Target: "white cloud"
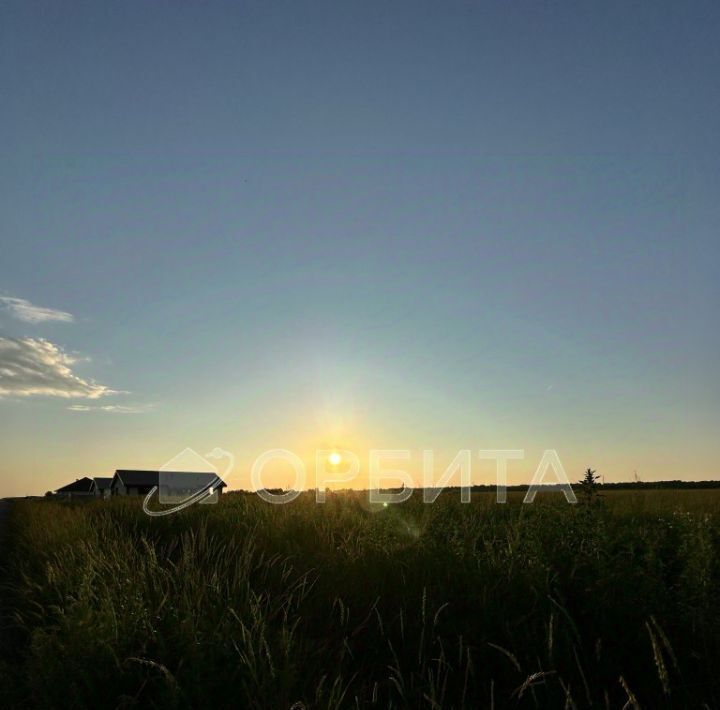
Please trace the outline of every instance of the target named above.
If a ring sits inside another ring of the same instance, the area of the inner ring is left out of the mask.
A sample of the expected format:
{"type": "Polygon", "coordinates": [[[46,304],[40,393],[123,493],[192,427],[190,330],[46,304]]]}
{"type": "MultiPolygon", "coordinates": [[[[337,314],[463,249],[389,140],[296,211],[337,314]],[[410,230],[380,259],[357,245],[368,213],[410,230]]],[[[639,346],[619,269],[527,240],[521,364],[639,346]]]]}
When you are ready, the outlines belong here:
{"type": "Polygon", "coordinates": [[[35,305],[24,299],[16,298],[12,297],[0,296],[0,302],[11,315],[20,320],[29,323],[37,323],[51,321],[72,322],[74,319],[71,313],[35,305]]]}
{"type": "Polygon", "coordinates": [[[76,412],[104,412],[120,414],[139,414],[144,412],[145,410],[136,406],[114,405],[105,405],[101,406],[87,405],[80,405],[76,404],[68,407],[68,410],[76,412]]]}
{"type": "Polygon", "coordinates": [[[44,339],[24,338],[12,338],[0,336],[0,396],[32,396],[37,395],[70,398],[96,399],[116,392],[101,384],[81,378],[72,371],[71,367],[77,360],[58,346],[44,339]]]}

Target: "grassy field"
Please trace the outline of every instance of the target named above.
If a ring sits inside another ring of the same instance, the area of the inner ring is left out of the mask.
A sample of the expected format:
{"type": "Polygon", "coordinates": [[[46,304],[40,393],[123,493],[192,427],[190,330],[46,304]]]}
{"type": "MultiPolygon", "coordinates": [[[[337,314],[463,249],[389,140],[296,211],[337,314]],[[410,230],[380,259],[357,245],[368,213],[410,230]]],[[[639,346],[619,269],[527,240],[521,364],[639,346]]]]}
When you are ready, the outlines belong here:
{"type": "Polygon", "coordinates": [[[611,491],[598,506],[568,506],[560,494],[542,495],[528,507],[513,493],[507,505],[495,505],[493,494],[476,494],[471,504],[460,505],[459,494],[446,492],[431,506],[416,497],[402,505],[372,510],[361,494],[334,494],[322,506],[305,494],[288,506],[272,506],[251,495],[229,494],[216,506],[197,506],[167,518],[149,519],[131,499],[77,504],[43,501],[15,503],[9,516],[2,591],[3,621],[0,706],[47,708],[186,707],[243,708],[455,708],[720,707],[720,491],[611,491]]]}

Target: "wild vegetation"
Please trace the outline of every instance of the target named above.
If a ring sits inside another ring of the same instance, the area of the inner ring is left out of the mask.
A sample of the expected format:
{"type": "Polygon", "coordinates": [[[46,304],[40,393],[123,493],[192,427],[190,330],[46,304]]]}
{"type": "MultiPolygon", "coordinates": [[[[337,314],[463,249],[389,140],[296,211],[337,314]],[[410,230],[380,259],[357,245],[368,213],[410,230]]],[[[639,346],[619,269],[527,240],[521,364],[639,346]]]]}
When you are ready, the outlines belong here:
{"type": "Polygon", "coordinates": [[[70,504],[50,501],[17,502],[11,512],[3,564],[3,621],[0,705],[15,707],[300,708],[457,708],[720,707],[720,584],[720,491],[610,491],[571,507],[558,493],[539,495],[534,505],[523,505],[514,493],[506,505],[495,504],[493,494],[474,494],[471,504],[461,505],[458,493],[445,492],[434,505],[424,505],[419,495],[402,505],[373,509],[361,493],[332,494],[322,506],[306,493],[290,505],[272,506],[251,495],[229,494],[217,505],[199,505],[172,516],[150,520],[132,500],[70,504]]]}

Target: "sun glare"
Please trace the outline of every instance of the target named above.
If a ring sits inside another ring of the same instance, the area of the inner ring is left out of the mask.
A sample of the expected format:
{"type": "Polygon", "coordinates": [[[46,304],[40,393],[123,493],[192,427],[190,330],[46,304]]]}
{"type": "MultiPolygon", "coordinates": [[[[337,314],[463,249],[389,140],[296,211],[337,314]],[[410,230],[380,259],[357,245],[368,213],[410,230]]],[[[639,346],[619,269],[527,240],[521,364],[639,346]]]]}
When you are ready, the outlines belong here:
{"type": "Polygon", "coordinates": [[[342,456],[337,452],[333,452],[329,455],[328,460],[331,465],[336,466],[340,464],[342,460],[342,456]]]}

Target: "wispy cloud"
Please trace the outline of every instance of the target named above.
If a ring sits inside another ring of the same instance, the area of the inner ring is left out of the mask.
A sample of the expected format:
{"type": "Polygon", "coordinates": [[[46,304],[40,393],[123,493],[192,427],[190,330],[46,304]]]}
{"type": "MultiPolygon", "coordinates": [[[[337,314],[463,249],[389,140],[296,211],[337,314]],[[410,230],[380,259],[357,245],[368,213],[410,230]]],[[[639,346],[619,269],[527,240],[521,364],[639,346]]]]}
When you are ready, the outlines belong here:
{"type": "Polygon", "coordinates": [[[0,304],[14,317],[21,321],[34,324],[48,321],[73,322],[74,318],[72,314],[64,311],[38,306],[24,299],[5,296],[0,296],[0,304]]]}
{"type": "Polygon", "coordinates": [[[99,412],[119,414],[140,414],[145,412],[145,409],[137,406],[113,405],[84,405],[76,404],[68,407],[67,409],[74,412],[99,412]]]}
{"type": "Polygon", "coordinates": [[[117,393],[106,386],[80,377],[71,370],[76,359],[56,345],[44,339],[24,338],[12,338],[0,336],[0,396],[17,396],[24,397],[37,395],[70,398],[97,399],[104,396],[117,393]]]}

